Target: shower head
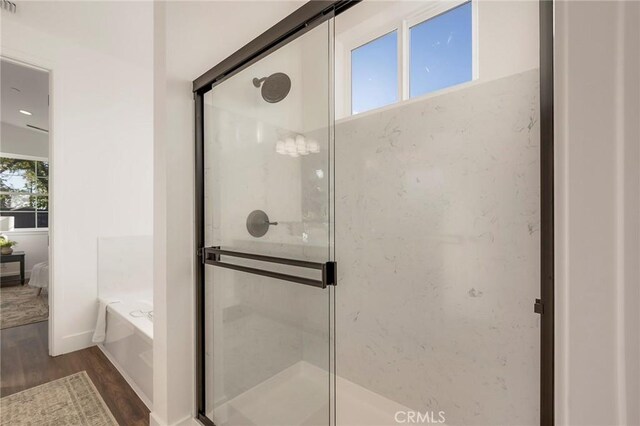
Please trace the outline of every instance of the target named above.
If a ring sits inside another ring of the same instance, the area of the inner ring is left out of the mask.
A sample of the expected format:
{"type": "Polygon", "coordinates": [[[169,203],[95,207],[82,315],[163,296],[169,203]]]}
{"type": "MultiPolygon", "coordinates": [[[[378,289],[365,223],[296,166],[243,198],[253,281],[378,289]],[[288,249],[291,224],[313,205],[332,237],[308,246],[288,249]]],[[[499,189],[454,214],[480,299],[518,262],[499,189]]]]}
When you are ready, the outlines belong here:
{"type": "Polygon", "coordinates": [[[269,103],[277,103],[284,99],[288,94],[291,88],[291,81],[288,75],[281,72],[272,74],[268,77],[260,78],[253,78],[253,85],[258,89],[262,84],[261,93],[264,100],[269,103]]]}
{"type": "Polygon", "coordinates": [[[0,0],[2,1],[1,8],[11,13],[14,13],[14,15],[17,11],[17,7],[15,3],[11,1],[7,0],[0,0]]]}

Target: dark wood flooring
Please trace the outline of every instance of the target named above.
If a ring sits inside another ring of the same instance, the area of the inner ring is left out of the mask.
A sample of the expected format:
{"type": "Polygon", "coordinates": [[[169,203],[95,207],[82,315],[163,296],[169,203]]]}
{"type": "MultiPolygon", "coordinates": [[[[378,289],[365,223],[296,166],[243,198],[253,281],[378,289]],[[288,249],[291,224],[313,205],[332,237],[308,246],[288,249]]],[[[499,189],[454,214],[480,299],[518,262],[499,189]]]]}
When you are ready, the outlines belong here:
{"type": "Polygon", "coordinates": [[[130,387],[125,380],[97,347],[93,347],[55,357],[48,356],[48,321],[0,330],[0,396],[5,396],[57,379],[85,370],[120,425],[133,426],[149,424],[149,410],[130,387]]]}

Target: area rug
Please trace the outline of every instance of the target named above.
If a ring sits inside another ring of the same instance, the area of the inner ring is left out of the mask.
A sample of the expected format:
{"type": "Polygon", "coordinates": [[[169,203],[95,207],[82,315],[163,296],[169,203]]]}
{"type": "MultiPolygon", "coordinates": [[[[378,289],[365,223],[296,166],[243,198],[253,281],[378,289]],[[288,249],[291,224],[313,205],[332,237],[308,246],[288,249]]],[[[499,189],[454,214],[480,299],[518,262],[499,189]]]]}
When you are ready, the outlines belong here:
{"type": "Polygon", "coordinates": [[[101,397],[86,372],[83,371],[0,399],[0,425],[17,425],[84,426],[117,426],[118,424],[101,397]]]}
{"type": "Polygon", "coordinates": [[[46,294],[38,296],[39,289],[26,285],[0,288],[0,329],[12,327],[44,321],[48,320],[48,303],[46,294]]]}

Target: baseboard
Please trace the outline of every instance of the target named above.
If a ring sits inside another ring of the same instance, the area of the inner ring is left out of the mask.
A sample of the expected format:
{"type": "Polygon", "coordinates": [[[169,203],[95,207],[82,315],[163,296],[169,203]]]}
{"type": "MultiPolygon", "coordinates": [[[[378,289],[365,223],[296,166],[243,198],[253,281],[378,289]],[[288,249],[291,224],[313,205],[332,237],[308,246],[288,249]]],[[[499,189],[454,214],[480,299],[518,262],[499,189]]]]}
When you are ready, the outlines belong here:
{"type": "Polygon", "coordinates": [[[122,376],[132,389],[138,396],[151,412],[153,408],[152,402],[142,391],[135,382],[128,374],[120,365],[109,352],[102,344],[98,344],[97,346],[105,356],[122,376]]]}
{"type": "Polygon", "coordinates": [[[150,412],[150,426],[202,426],[200,422],[199,422],[194,418],[191,415],[171,424],[169,424],[161,420],[155,412],[150,412]]]}
{"type": "Polygon", "coordinates": [[[179,423],[178,422],[177,426],[201,426],[203,425],[194,418],[195,417],[190,416],[189,417],[184,419],[179,423]]]}
{"type": "Polygon", "coordinates": [[[88,330],[86,331],[65,336],[55,343],[56,352],[54,356],[60,355],[72,352],[90,347],[96,344],[92,341],[94,330],[88,330]]]}
{"type": "Polygon", "coordinates": [[[149,422],[150,426],[166,426],[166,424],[165,423],[160,421],[160,420],[155,412],[151,412],[150,415],[149,422]]]}

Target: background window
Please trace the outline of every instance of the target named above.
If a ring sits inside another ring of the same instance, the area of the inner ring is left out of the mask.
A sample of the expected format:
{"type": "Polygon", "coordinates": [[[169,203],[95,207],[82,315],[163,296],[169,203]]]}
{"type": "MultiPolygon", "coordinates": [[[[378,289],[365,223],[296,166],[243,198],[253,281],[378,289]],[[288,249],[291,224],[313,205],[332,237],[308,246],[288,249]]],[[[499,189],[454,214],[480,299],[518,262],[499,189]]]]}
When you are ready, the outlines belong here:
{"type": "Polygon", "coordinates": [[[356,114],[393,103],[398,100],[398,48],[397,31],[393,31],[351,51],[351,106],[352,114],[356,114]]]}
{"type": "Polygon", "coordinates": [[[418,96],[441,89],[472,80],[472,12],[471,1],[410,28],[410,97],[418,96]]]}
{"type": "Polygon", "coordinates": [[[14,228],[48,228],[48,162],[0,157],[0,216],[14,216],[14,228]]]}

